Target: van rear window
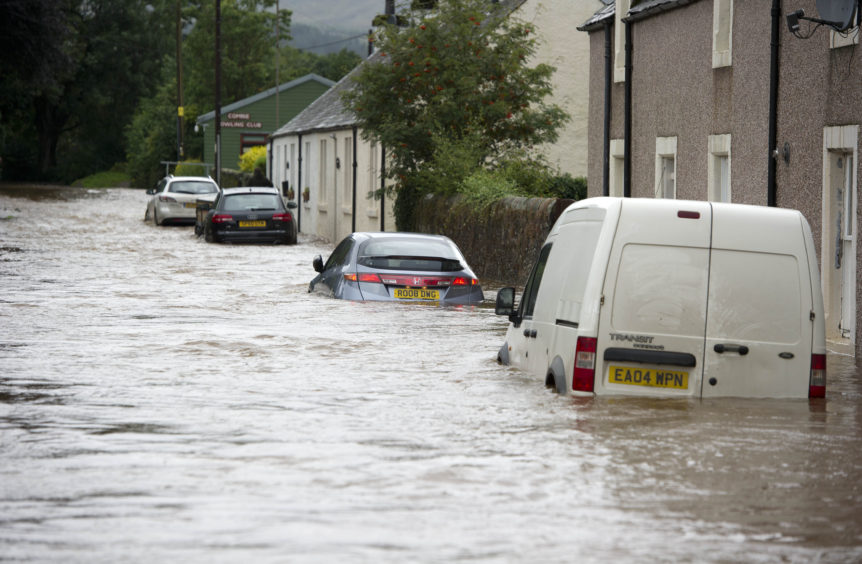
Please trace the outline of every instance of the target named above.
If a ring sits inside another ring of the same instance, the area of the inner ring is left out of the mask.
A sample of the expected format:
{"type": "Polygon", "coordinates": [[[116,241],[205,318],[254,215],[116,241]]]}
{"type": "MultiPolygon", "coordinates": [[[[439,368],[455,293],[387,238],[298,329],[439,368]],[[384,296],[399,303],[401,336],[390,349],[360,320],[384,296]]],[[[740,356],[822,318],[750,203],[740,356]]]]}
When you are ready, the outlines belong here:
{"type": "Polygon", "coordinates": [[[672,335],[703,335],[706,319],[706,305],[709,264],[709,250],[704,248],[654,245],[629,244],[624,247],[617,276],[612,313],[612,325],[617,330],[653,334],[658,333],[672,335]]]}

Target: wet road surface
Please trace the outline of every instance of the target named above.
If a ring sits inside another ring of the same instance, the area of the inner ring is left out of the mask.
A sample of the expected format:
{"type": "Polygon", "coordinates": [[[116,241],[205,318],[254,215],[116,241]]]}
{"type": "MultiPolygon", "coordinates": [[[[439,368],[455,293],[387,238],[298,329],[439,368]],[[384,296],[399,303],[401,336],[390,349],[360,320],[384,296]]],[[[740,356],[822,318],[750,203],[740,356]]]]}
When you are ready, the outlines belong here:
{"type": "Polygon", "coordinates": [[[576,399],[555,395],[532,378],[493,362],[506,325],[489,307],[462,309],[341,302],[306,293],[314,254],[327,255],[332,246],[301,236],[298,246],[222,246],[197,240],[191,227],[159,228],[143,223],[146,195],[136,190],[4,190],[0,197],[0,561],[47,562],[681,562],[862,562],[862,387],[853,359],[830,354],[826,401],[576,399]]]}

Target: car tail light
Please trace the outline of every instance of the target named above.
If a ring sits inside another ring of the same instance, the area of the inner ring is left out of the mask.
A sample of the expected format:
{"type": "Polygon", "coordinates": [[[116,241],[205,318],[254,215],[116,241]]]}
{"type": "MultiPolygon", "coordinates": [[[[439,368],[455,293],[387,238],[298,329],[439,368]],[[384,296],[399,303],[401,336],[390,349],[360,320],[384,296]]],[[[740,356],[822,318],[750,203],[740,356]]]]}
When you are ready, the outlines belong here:
{"type": "Polygon", "coordinates": [[[826,354],[812,354],[809,387],[809,398],[821,398],[825,397],[826,378],[826,354]]]}
{"type": "Polygon", "coordinates": [[[274,213],[272,217],[272,221],[291,222],[292,220],[292,215],[289,213],[274,213]]]}
{"type": "Polygon", "coordinates": [[[594,390],[595,364],[597,344],[597,338],[582,337],[578,337],[576,347],[572,386],[575,391],[591,392],[594,390]]]}
{"type": "Polygon", "coordinates": [[[176,199],[170,196],[164,195],[160,195],[159,194],[158,199],[163,202],[172,202],[176,203],[177,201],[176,199]]]}
{"type": "Polygon", "coordinates": [[[226,214],[217,214],[212,217],[212,223],[224,223],[228,222],[233,221],[233,216],[226,214]]]}
{"type": "Polygon", "coordinates": [[[376,274],[370,273],[362,273],[360,274],[350,273],[348,274],[344,274],[344,279],[348,281],[357,282],[381,283],[380,277],[376,274]]]}
{"type": "Polygon", "coordinates": [[[452,280],[452,286],[473,286],[478,284],[478,280],[473,278],[465,277],[457,277],[452,280]]]}

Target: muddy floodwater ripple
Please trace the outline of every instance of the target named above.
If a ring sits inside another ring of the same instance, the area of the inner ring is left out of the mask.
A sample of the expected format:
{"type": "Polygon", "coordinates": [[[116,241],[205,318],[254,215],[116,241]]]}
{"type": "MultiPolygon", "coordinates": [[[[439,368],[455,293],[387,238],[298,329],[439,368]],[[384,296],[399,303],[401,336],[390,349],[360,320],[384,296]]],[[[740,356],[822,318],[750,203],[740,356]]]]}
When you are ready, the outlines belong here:
{"type": "Polygon", "coordinates": [[[0,561],[45,562],[777,562],[862,562],[862,387],[854,358],[830,354],[826,401],[578,399],[556,395],[533,378],[494,362],[507,325],[490,307],[440,308],[410,304],[345,302],[307,293],[313,256],[329,254],[332,246],[302,233],[297,246],[207,244],[188,227],[156,227],[143,221],[146,197],[140,190],[0,190],[0,561]]]}

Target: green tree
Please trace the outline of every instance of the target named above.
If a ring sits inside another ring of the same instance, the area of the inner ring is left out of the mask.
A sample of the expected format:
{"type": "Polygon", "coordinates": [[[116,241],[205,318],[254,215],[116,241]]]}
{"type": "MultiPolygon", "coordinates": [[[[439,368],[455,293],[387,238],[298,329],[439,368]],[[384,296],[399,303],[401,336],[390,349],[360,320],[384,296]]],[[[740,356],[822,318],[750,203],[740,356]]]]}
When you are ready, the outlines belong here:
{"type": "Polygon", "coordinates": [[[423,193],[451,191],[480,169],[498,170],[514,161],[547,176],[547,166],[530,151],[541,143],[556,141],[558,128],[569,118],[565,111],[544,101],[552,91],[551,78],[554,68],[544,64],[530,66],[527,62],[536,51],[538,40],[531,25],[514,18],[505,7],[482,0],[449,0],[432,11],[420,9],[409,12],[406,28],[387,24],[377,38],[378,58],[370,60],[356,78],[356,87],[344,93],[345,101],[354,113],[365,136],[385,144],[392,160],[387,172],[395,181],[398,229],[412,229],[412,205],[423,193]],[[457,156],[443,144],[458,147],[457,156]]]}
{"type": "Polygon", "coordinates": [[[2,4],[0,15],[3,20],[4,38],[0,63],[5,111],[0,109],[2,152],[14,155],[21,176],[65,181],[105,168],[124,158],[122,135],[141,94],[146,92],[153,72],[159,67],[161,43],[159,20],[161,1],[132,0],[52,1],[11,0],[2,4]],[[9,111],[6,96],[16,93],[17,105],[9,111]],[[18,37],[31,33],[32,37],[18,37]]]}

